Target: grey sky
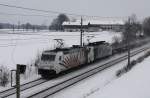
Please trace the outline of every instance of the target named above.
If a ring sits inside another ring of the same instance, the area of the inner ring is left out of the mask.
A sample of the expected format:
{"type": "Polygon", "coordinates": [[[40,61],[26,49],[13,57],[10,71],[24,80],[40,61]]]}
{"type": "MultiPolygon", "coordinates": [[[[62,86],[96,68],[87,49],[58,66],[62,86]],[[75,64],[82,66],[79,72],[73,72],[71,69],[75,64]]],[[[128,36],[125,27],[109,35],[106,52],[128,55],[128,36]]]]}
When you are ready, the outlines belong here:
{"type": "MultiPolygon", "coordinates": [[[[150,0],[0,0],[0,3],[14,5],[32,8],[39,9],[48,10],[52,10],[62,12],[70,13],[83,14],[96,16],[109,17],[123,17],[128,16],[134,13],[140,18],[146,17],[149,16],[149,12],[150,8],[149,3],[150,5],[150,0]]],[[[49,16],[51,17],[28,17],[18,16],[0,15],[0,22],[7,22],[16,23],[19,21],[23,23],[28,22],[30,22],[36,24],[36,23],[41,24],[50,24],[51,20],[57,15],[52,14],[29,11],[22,10],[18,9],[4,7],[0,6],[0,13],[2,12],[5,12],[13,14],[37,14],[49,16]]]]}

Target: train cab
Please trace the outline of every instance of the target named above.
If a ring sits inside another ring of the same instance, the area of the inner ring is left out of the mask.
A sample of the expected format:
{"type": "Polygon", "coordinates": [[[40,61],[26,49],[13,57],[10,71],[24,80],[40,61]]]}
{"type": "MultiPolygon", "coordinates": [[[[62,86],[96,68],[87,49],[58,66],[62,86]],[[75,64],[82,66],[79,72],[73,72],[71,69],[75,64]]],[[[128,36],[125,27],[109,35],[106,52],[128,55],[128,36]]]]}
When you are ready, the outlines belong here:
{"type": "Polygon", "coordinates": [[[59,66],[59,63],[62,61],[63,57],[63,53],[60,51],[44,51],[41,56],[40,61],[37,65],[38,65],[38,73],[42,75],[43,76],[49,75],[53,75],[57,74],[61,71],[65,69],[64,68],[63,66],[59,66]]]}

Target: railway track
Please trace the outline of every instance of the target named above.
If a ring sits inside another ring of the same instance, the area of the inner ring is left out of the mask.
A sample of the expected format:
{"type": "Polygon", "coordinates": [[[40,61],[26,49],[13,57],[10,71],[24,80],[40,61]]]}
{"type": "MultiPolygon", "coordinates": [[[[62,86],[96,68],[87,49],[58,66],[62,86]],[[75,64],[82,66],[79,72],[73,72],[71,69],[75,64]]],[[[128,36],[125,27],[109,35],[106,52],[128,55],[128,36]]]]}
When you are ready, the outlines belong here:
{"type": "MultiPolygon", "coordinates": [[[[34,80],[30,82],[23,84],[20,86],[20,90],[23,91],[27,89],[29,89],[43,83],[47,82],[48,81],[41,78],[34,80]]],[[[16,93],[16,88],[13,87],[13,88],[8,89],[4,91],[0,92],[0,98],[4,98],[12,95],[16,93]]]]}
{"type": "MultiPolygon", "coordinates": [[[[66,80],[62,82],[47,88],[48,89],[45,89],[41,91],[28,96],[26,97],[29,98],[45,98],[50,96],[70,86],[78,82],[91,76],[105,69],[114,65],[127,59],[129,57],[126,55],[124,56],[123,56],[119,58],[108,62],[95,68],[89,70],[81,74],[66,80]]],[[[150,47],[145,47],[147,48],[143,48],[131,53],[131,57],[136,55],[150,48],[150,47]]]]}
{"type": "MultiPolygon", "coordinates": [[[[89,77],[90,76],[95,74],[105,69],[122,61],[126,59],[127,59],[127,55],[123,56],[118,59],[112,60],[114,61],[110,61],[104,64],[99,66],[99,67],[94,68],[88,71],[76,76],[69,79],[62,81],[64,82],[58,83],[42,91],[35,93],[33,95],[29,95],[26,97],[31,98],[40,98],[47,97],[58,92],[63,89],[67,88],[67,87],[72,85],[84,79],[89,77]]],[[[35,87],[41,84],[45,84],[44,83],[49,81],[47,80],[45,80],[40,78],[40,79],[35,80],[25,84],[21,85],[20,89],[21,91],[21,92],[29,89],[33,87],[35,87]]],[[[12,95],[16,94],[16,88],[10,88],[10,89],[0,92],[0,98],[4,98],[9,97],[12,95]]],[[[144,48],[137,50],[132,53],[131,52],[131,56],[133,56],[144,51],[145,50],[149,48],[150,47],[145,47],[147,48],[144,48]]]]}

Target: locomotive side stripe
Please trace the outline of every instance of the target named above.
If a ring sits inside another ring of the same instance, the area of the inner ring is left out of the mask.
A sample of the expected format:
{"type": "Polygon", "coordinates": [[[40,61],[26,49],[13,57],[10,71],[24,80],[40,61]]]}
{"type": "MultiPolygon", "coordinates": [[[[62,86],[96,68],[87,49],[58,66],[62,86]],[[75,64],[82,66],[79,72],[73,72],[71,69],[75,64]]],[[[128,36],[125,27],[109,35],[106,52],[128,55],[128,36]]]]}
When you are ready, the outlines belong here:
{"type": "Polygon", "coordinates": [[[70,67],[69,64],[70,64],[69,61],[69,57],[67,55],[65,61],[66,62],[68,67],[70,67]]]}
{"type": "Polygon", "coordinates": [[[69,67],[65,65],[62,63],[58,63],[61,65],[65,67],[66,68],[67,68],[69,67]]]}

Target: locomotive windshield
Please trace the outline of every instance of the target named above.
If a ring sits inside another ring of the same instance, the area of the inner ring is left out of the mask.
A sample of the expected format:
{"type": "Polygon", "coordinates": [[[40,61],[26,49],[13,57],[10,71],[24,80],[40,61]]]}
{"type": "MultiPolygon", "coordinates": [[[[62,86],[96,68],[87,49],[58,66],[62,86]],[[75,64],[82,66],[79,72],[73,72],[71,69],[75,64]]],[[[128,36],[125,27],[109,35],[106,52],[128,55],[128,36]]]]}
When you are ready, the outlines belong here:
{"type": "Polygon", "coordinates": [[[41,60],[46,61],[54,61],[55,59],[55,55],[46,54],[42,54],[41,60]]]}

